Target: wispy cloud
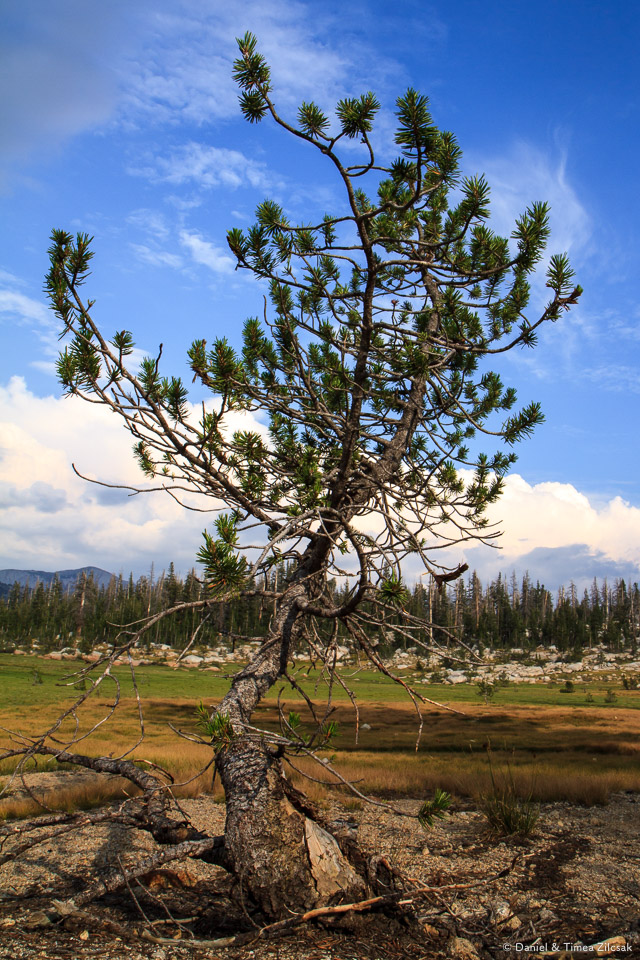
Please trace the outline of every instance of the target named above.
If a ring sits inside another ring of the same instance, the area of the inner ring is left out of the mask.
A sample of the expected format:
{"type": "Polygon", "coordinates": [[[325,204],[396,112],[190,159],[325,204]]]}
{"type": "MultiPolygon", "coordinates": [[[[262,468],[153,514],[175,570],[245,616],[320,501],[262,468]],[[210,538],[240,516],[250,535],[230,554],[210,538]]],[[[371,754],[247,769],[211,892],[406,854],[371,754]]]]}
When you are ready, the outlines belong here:
{"type": "Polygon", "coordinates": [[[180,269],[183,265],[183,260],[179,255],[166,251],[152,248],[146,245],[142,244],[131,243],[130,246],[136,256],[141,262],[158,267],[170,267],[176,269],[180,269]]]}
{"type": "Polygon", "coordinates": [[[164,240],[170,235],[170,230],[165,217],[162,213],[151,209],[141,208],[132,212],[126,219],[128,224],[159,240],[164,240]]]}
{"type": "Polygon", "coordinates": [[[36,360],[30,361],[29,366],[34,369],[35,369],[48,376],[55,377],[57,374],[57,365],[54,359],[50,360],[36,360]]]}
{"type": "Polygon", "coordinates": [[[239,7],[232,4],[205,4],[183,0],[179,3],[157,4],[152,21],[153,28],[148,34],[144,58],[137,57],[126,64],[123,85],[126,90],[123,103],[125,114],[134,120],[145,115],[159,122],[187,122],[199,125],[237,116],[237,90],[231,76],[232,63],[237,54],[236,38],[250,28],[259,38],[260,46],[272,65],[274,83],[281,99],[298,101],[312,94],[316,96],[331,95],[349,72],[357,53],[355,48],[340,50],[340,34],[336,32],[328,43],[331,17],[326,10],[316,16],[308,4],[294,0],[248,0],[239,7]]]}
{"type": "Polygon", "coordinates": [[[533,201],[547,201],[551,206],[550,221],[552,235],[549,249],[553,252],[574,252],[583,251],[591,238],[593,226],[589,213],[567,176],[567,151],[548,152],[523,141],[518,141],[505,152],[496,156],[479,156],[468,153],[465,157],[465,166],[471,173],[484,172],[492,189],[491,198],[492,223],[499,232],[508,236],[514,227],[515,221],[533,201]]]}
{"type": "Polygon", "coordinates": [[[235,261],[222,249],[205,240],[198,233],[191,233],[183,229],[180,233],[180,242],[189,252],[194,262],[207,267],[216,273],[229,274],[235,269],[235,261]]]}
{"type": "Polygon", "coordinates": [[[34,299],[19,291],[7,289],[0,289],[0,323],[16,323],[22,326],[28,326],[33,330],[47,356],[52,357],[57,356],[58,350],[58,325],[53,315],[43,302],[34,299]]]}
{"type": "Polygon", "coordinates": [[[626,364],[617,362],[595,366],[587,366],[580,371],[583,378],[597,384],[599,388],[618,393],[629,393],[640,394],[640,371],[637,366],[630,366],[626,364]]]}
{"type": "Polygon", "coordinates": [[[0,312],[8,317],[16,318],[21,321],[47,325],[51,323],[50,314],[44,304],[19,292],[7,290],[0,290],[0,312]]]}
{"type": "Polygon", "coordinates": [[[247,186],[263,188],[270,186],[273,180],[268,174],[265,165],[249,158],[239,151],[211,146],[201,143],[191,141],[177,148],[165,157],[157,157],[142,166],[132,166],[129,171],[135,175],[143,176],[155,182],[164,182],[174,185],[194,184],[202,188],[222,187],[226,189],[235,189],[242,186],[247,186]]]}

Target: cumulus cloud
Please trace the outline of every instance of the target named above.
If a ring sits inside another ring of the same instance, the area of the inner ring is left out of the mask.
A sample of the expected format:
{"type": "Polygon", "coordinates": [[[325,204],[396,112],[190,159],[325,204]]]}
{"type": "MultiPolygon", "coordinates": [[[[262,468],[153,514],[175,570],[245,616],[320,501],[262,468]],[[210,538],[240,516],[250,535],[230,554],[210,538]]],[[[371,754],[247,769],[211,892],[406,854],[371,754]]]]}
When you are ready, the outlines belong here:
{"type": "MultiPolygon", "coordinates": [[[[73,398],[36,397],[17,376],[0,390],[0,566],[50,569],[93,564],[116,572],[129,567],[140,573],[154,561],[161,568],[173,559],[181,570],[187,571],[193,563],[208,514],[186,512],[165,494],[128,496],[128,492],[89,484],[73,473],[72,462],[84,475],[112,483],[146,485],[131,455],[131,439],[118,418],[106,410],[73,398]]],[[[528,573],[554,590],[560,583],[588,584],[594,576],[637,578],[640,571],[640,510],[617,496],[611,499],[588,497],[570,483],[550,482],[532,484],[516,473],[507,478],[503,497],[489,515],[504,531],[498,551],[468,543],[447,551],[441,559],[454,565],[464,560],[486,580],[501,572],[528,573]]],[[[266,428],[250,415],[237,413],[229,429],[250,428],[266,436],[266,428]]],[[[193,505],[213,509],[220,504],[193,500],[193,505]]],[[[405,571],[409,581],[421,573],[417,568],[405,571]]]]}
{"type": "Polygon", "coordinates": [[[529,552],[515,557],[494,552],[490,554],[480,549],[469,551],[467,557],[470,567],[477,570],[481,578],[485,583],[501,574],[508,577],[515,569],[519,578],[528,572],[531,581],[540,583],[553,591],[558,590],[560,586],[568,587],[572,581],[580,590],[587,588],[595,578],[601,583],[606,579],[610,582],[616,579],[624,579],[628,582],[638,581],[640,571],[638,565],[630,562],[614,560],[601,550],[595,550],[587,544],[575,543],[553,548],[537,547],[529,552]]]}
{"type": "Polygon", "coordinates": [[[579,585],[585,585],[595,576],[637,578],[640,573],[640,510],[617,496],[612,499],[589,498],[570,483],[550,482],[531,484],[518,474],[507,477],[503,498],[494,506],[490,516],[504,532],[499,541],[500,551],[485,547],[468,547],[460,552],[472,568],[476,568],[484,579],[488,579],[500,572],[529,570],[533,579],[538,579],[553,589],[572,580],[579,585]]]}
{"type": "Polygon", "coordinates": [[[64,490],[54,487],[50,484],[42,481],[37,481],[28,487],[20,489],[10,483],[0,489],[0,507],[4,509],[16,508],[25,509],[32,507],[39,513],[57,513],[67,505],[67,496],[64,490]]]}
{"type": "Polygon", "coordinates": [[[493,517],[503,526],[505,533],[501,541],[504,552],[517,557],[538,546],[550,548],[566,546],[577,543],[586,543],[593,551],[600,551],[612,559],[640,565],[640,508],[632,506],[620,497],[602,501],[590,499],[569,483],[547,482],[532,485],[515,473],[507,479],[504,495],[493,511],[493,517]]]}
{"type": "MultiPolygon", "coordinates": [[[[172,559],[183,573],[192,568],[203,530],[212,514],[188,512],[163,493],[131,496],[128,492],[90,484],[73,473],[72,462],[83,475],[107,482],[143,486],[147,485],[132,457],[132,440],[119,419],[107,410],[73,398],[37,397],[28,390],[22,378],[14,377],[0,392],[0,567],[54,569],[93,564],[116,573],[123,569],[143,573],[153,561],[158,568],[166,567],[172,559]]],[[[264,433],[264,427],[248,414],[235,414],[230,429],[249,428],[264,433]]],[[[207,509],[220,508],[219,503],[191,498],[192,505],[207,509]]]]}

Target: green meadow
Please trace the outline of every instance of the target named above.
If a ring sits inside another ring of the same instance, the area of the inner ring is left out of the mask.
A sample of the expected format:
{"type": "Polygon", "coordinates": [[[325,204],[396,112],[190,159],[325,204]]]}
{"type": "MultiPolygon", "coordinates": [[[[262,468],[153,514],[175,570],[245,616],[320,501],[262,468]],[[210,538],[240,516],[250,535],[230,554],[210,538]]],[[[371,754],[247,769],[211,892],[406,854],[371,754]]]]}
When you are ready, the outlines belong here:
{"type": "MultiPolygon", "coordinates": [[[[490,702],[484,703],[476,684],[449,685],[416,683],[421,694],[438,704],[422,704],[423,727],[419,743],[417,713],[401,686],[378,674],[346,668],[342,676],[357,698],[360,714],[357,734],[355,713],[345,689],[333,685],[331,719],[338,721],[338,735],[320,751],[346,779],[356,781],[359,791],[385,797],[425,797],[437,786],[461,797],[474,797],[490,789],[491,774],[511,779],[520,793],[543,801],[562,799],[585,803],[604,803],[612,791],[640,789],[640,691],[624,690],[620,682],[576,684],[573,693],[562,692],[563,684],[511,684],[498,688],[490,702]]],[[[132,756],[166,766],[180,782],[195,776],[211,757],[210,747],[180,738],[169,724],[189,735],[197,734],[196,709],[199,702],[212,707],[226,692],[230,681],[221,674],[158,664],[136,668],[136,681],[144,709],[145,739],[132,756]]],[[[9,748],[11,731],[29,735],[40,734],[84,692],[71,674],[82,664],[0,654],[0,743],[9,748]]],[[[77,748],[98,755],[123,753],[139,739],[139,724],[131,672],[126,665],[113,671],[119,686],[119,705],[112,717],[77,748]]],[[[256,728],[279,730],[278,693],[285,717],[291,709],[301,715],[301,732],[312,732],[307,709],[299,694],[285,682],[274,687],[254,716],[256,728]]],[[[87,732],[110,711],[117,692],[114,680],[107,680],[78,709],[78,727],[71,716],[58,733],[63,741],[87,732]]],[[[290,775],[319,801],[333,788],[304,779],[304,773],[330,783],[333,779],[322,765],[306,757],[298,757],[290,775]]],[[[300,669],[296,679],[320,711],[328,690],[323,678],[314,670],[300,669]]],[[[211,771],[182,789],[187,794],[211,788],[211,771]]],[[[16,815],[7,799],[0,802],[0,815],[16,815]]],[[[2,775],[11,772],[11,760],[0,765],[2,775]]],[[[40,758],[37,769],[51,768],[53,764],[40,758]]]]}

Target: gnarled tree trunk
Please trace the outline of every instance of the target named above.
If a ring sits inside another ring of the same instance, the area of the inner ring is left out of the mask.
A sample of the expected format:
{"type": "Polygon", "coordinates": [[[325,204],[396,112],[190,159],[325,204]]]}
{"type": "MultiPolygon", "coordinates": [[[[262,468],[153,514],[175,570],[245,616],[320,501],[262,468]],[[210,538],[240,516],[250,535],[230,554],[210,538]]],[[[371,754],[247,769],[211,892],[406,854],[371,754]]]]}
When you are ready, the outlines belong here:
{"type": "Polygon", "coordinates": [[[280,760],[272,756],[265,745],[240,738],[226,750],[219,767],[226,794],[227,814],[225,832],[225,857],[230,868],[252,898],[269,918],[283,918],[316,906],[360,898],[366,894],[366,885],[343,854],[334,837],[293,805],[285,790],[280,760]]]}
{"type": "Polygon", "coordinates": [[[285,668],[298,634],[300,613],[298,604],[306,598],[306,587],[294,582],[281,600],[272,624],[272,634],[252,660],[234,679],[230,690],[217,709],[217,714],[228,717],[235,736],[217,758],[217,766],[226,795],[225,860],[245,889],[269,918],[284,918],[319,905],[360,898],[366,894],[366,884],[346,858],[333,836],[291,802],[292,792],[287,790],[281,761],[276,750],[245,731],[255,707],[285,668]]]}

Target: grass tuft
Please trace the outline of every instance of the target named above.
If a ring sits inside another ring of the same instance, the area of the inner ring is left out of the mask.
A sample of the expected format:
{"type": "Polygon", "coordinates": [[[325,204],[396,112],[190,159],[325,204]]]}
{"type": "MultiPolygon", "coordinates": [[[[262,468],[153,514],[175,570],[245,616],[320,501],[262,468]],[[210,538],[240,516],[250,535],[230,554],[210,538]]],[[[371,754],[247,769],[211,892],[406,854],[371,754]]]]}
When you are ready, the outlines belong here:
{"type": "Polygon", "coordinates": [[[527,795],[523,796],[514,778],[511,766],[508,762],[504,771],[496,771],[493,763],[490,744],[487,749],[489,769],[492,788],[489,793],[481,794],[478,798],[478,806],[486,818],[492,832],[504,836],[515,836],[528,837],[533,834],[540,816],[540,806],[533,801],[533,783],[530,788],[527,795]]]}

